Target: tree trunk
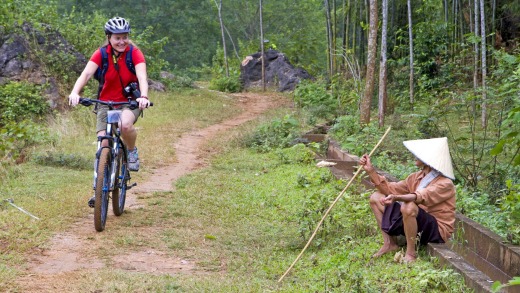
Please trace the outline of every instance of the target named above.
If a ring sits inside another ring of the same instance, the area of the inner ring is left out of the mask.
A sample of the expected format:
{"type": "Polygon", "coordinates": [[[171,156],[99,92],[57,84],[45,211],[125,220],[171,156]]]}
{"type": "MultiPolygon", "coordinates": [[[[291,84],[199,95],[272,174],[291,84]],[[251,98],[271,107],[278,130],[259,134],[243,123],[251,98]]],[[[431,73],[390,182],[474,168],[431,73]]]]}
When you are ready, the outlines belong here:
{"type": "Polygon", "coordinates": [[[352,22],[351,20],[352,26],[351,44],[350,48],[352,48],[353,55],[356,56],[357,49],[356,44],[357,46],[358,30],[357,32],[358,27],[358,23],[357,10],[358,1],[354,1],[354,7],[352,15],[352,22]]]}
{"type": "Polygon", "coordinates": [[[454,11],[453,16],[453,30],[454,32],[452,44],[453,48],[453,54],[455,55],[457,51],[458,37],[459,34],[457,22],[458,18],[458,10],[459,6],[458,4],[458,0],[452,0],[454,1],[453,4],[454,11]]]}
{"type": "Polygon", "coordinates": [[[229,77],[229,69],[227,57],[226,46],[225,37],[224,28],[221,11],[222,7],[222,0],[220,0],[220,2],[221,3],[217,4],[216,0],[214,0],[216,7],[217,5],[219,21],[220,22],[221,34],[223,49],[226,77],[229,77]]]}
{"type": "MultiPolygon", "coordinates": [[[[492,18],[491,29],[494,34],[496,34],[496,23],[495,25],[496,17],[496,0],[492,0],[491,2],[492,8],[492,18]]],[[[492,38],[492,47],[495,47],[495,42],[496,42],[495,38],[492,38]]],[[[492,60],[494,60],[493,58],[492,60]]]]}
{"type": "Polygon", "coordinates": [[[448,1],[446,0],[443,1],[444,5],[444,18],[446,23],[448,23],[448,1]]]}
{"type": "Polygon", "coordinates": [[[374,88],[374,81],[376,61],[377,49],[377,39],[378,17],[378,13],[377,0],[370,0],[369,9],[370,9],[369,20],[370,18],[369,25],[368,50],[367,59],[367,67],[365,88],[363,100],[361,102],[361,107],[360,111],[361,117],[361,123],[368,124],[370,121],[370,109],[371,99],[373,94],[374,88]]]}
{"type": "Polygon", "coordinates": [[[343,33],[342,54],[344,58],[342,58],[343,66],[343,68],[346,68],[346,60],[345,62],[349,41],[348,43],[349,32],[350,4],[350,0],[348,0],[348,3],[346,3],[346,0],[343,0],[343,10],[344,14],[343,25],[343,33]],[[348,5],[348,10],[347,8],[348,5]]]}
{"type": "MultiPolygon", "coordinates": [[[[474,53],[473,54],[473,83],[473,90],[476,96],[478,90],[478,86],[479,64],[478,66],[479,59],[479,52],[478,43],[475,38],[473,46],[474,53]]],[[[479,36],[479,26],[478,1],[480,0],[473,0],[473,15],[470,11],[470,25],[471,31],[475,37],[479,36]]],[[[472,99],[471,104],[471,110],[474,118],[476,114],[476,104],[475,99],[472,99]]],[[[471,2],[470,5],[471,7],[471,2]]]]}
{"type": "MultiPolygon", "coordinates": [[[[474,66],[473,83],[473,87],[475,92],[477,91],[478,87],[478,78],[479,68],[478,64],[479,56],[479,49],[478,44],[475,40],[474,45],[474,66]]],[[[480,20],[479,13],[479,6],[478,1],[480,0],[473,0],[474,2],[474,34],[475,36],[479,36],[479,18],[480,20]]],[[[473,105],[473,110],[475,110],[475,108],[473,105]]]]}
{"type": "Polygon", "coordinates": [[[324,0],[324,4],[326,15],[326,21],[327,41],[328,65],[328,68],[329,78],[332,79],[333,71],[333,61],[332,54],[333,56],[332,41],[332,30],[331,23],[330,8],[328,0],[324,0]]]}
{"type": "Polygon", "coordinates": [[[481,32],[481,68],[482,78],[481,82],[482,86],[482,118],[481,116],[482,127],[486,127],[487,123],[487,95],[486,80],[487,76],[486,51],[486,36],[485,21],[485,17],[484,0],[480,0],[481,32]]]}
{"type": "Polygon", "coordinates": [[[409,41],[409,65],[410,69],[409,78],[409,87],[410,103],[413,108],[414,100],[414,64],[413,43],[412,22],[412,15],[411,0],[407,0],[408,14],[408,19],[409,41]]]}
{"type": "Polygon", "coordinates": [[[226,26],[224,26],[224,28],[232,44],[236,58],[239,60],[240,60],[240,59],[236,46],[230,33],[226,26]]]}
{"type": "Polygon", "coordinates": [[[337,17],[336,4],[336,0],[332,0],[332,5],[333,9],[331,30],[332,32],[332,61],[332,70],[333,74],[337,73],[337,60],[336,56],[337,56],[336,52],[338,47],[337,46],[337,17]]]}
{"type": "Polygon", "coordinates": [[[383,16],[382,25],[381,48],[381,56],[379,78],[378,112],[378,117],[379,127],[383,127],[386,109],[387,91],[387,35],[388,13],[388,0],[382,0],[382,18],[383,16]]]}
{"type": "Polygon", "coordinates": [[[264,44],[263,25],[263,11],[262,0],[259,0],[259,10],[260,28],[261,48],[261,55],[262,61],[261,59],[262,73],[262,88],[264,92],[266,90],[265,71],[265,59],[264,44]]]}

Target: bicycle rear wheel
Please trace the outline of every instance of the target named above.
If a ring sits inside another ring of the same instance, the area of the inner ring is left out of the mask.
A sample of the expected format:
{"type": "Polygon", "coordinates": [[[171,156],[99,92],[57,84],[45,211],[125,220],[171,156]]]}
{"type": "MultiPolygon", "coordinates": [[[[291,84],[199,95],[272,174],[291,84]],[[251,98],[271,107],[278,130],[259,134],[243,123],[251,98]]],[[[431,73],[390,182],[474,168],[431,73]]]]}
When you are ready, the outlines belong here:
{"type": "Polygon", "coordinates": [[[117,161],[117,165],[114,188],[112,192],[112,203],[113,211],[116,216],[120,216],[124,211],[124,207],[126,198],[127,184],[129,177],[129,173],[127,159],[123,152],[123,149],[120,149],[118,154],[117,161]]]}
{"type": "Polygon", "coordinates": [[[99,232],[103,231],[105,228],[106,221],[108,209],[108,205],[110,188],[110,168],[111,154],[109,148],[102,148],[99,158],[97,170],[97,176],[95,194],[94,221],[95,229],[99,232]]]}

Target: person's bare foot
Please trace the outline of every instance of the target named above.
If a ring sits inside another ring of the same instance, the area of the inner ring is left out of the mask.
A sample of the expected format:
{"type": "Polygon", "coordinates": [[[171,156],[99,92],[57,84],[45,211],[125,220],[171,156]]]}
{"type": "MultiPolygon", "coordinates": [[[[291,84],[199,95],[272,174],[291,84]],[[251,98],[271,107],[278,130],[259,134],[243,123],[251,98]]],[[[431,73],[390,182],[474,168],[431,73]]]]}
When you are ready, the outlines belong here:
{"type": "Polygon", "coordinates": [[[399,249],[399,247],[397,244],[393,243],[391,244],[384,244],[380,249],[380,250],[373,255],[372,258],[377,258],[387,253],[395,251],[399,249]]]}
{"type": "Polygon", "coordinates": [[[406,263],[411,263],[415,262],[417,258],[416,257],[415,255],[406,254],[403,259],[403,262],[406,263]]]}

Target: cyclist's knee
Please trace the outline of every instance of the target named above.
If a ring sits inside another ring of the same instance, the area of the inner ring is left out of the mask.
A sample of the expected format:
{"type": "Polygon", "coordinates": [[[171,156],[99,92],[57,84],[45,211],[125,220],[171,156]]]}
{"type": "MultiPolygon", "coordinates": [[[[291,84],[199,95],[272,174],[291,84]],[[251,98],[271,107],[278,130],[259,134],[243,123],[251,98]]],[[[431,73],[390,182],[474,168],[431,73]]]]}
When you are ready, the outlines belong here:
{"type": "Polygon", "coordinates": [[[121,125],[121,131],[124,133],[129,133],[135,131],[134,124],[128,121],[123,121],[123,123],[121,125]]]}

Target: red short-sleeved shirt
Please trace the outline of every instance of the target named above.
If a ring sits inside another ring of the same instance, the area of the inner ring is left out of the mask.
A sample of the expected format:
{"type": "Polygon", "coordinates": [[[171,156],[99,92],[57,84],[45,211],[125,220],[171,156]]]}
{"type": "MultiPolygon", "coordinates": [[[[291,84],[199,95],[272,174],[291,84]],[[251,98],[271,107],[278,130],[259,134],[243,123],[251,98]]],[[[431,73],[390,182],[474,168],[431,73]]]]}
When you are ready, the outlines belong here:
{"type": "MultiPolygon", "coordinates": [[[[104,85],[100,95],[100,100],[108,101],[121,102],[127,101],[123,94],[123,86],[127,86],[131,82],[136,82],[138,81],[136,76],[130,72],[126,65],[126,55],[129,50],[129,45],[126,49],[117,59],[117,63],[119,66],[119,72],[115,69],[112,54],[112,49],[110,45],[107,46],[108,62],[108,68],[105,77],[104,85]]],[[[139,49],[134,46],[132,53],[132,58],[134,66],[141,63],[146,62],[143,54],[139,49]]],[[[100,49],[97,49],[90,58],[90,61],[95,62],[100,68],[102,65],[102,58],[100,49]]]]}

